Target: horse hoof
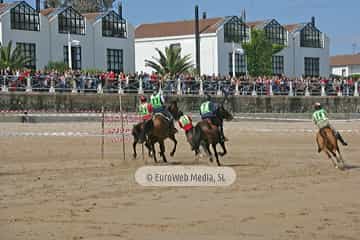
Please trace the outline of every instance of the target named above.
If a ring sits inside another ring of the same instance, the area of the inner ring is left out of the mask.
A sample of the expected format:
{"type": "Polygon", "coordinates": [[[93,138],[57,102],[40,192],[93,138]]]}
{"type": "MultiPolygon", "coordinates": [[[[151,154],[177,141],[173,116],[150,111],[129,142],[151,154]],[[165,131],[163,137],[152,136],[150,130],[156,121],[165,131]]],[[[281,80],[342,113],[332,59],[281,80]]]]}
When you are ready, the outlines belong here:
{"type": "Polygon", "coordinates": [[[175,153],[173,151],[172,153],[171,151],[170,156],[173,157],[175,153]]]}
{"type": "Polygon", "coordinates": [[[213,157],[209,158],[210,162],[213,162],[213,158],[211,158],[213,157]]]}
{"type": "Polygon", "coordinates": [[[137,155],[135,154],[133,154],[133,159],[136,159],[137,157],[137,155]]]}

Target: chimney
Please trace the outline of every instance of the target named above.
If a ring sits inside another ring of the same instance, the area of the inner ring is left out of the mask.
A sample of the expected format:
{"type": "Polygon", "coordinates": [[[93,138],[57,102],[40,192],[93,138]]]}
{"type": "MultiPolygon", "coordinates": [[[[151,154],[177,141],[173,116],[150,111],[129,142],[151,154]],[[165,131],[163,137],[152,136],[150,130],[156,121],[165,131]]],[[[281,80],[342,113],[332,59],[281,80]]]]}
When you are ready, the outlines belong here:
{"type": "Polygon", "coordinates": [[[199,23],[199,8],[197,4],[195,7],[195,38],[196,60],[196,66],[197,74],[200,75],[200,40],[199,23]]]}
{"type": "Polygon", "coordinates": [[[39,12],[40,12],[40,0],[36,0],[36,11],[39,12]]]}
{"type": "Polygon", "coordinates": [[[315,26],[315,17],[313,17],[315,16],[311,17],[311,23],[314,28],[315,26]]]}
{"type": "Polygon", "coordinates": [[[202,19],[207,19],[207,13],[205,12],[203,12],[202,19]]]}
{"type": "Polygon", "coordinates": [[[246,22],[246,13],[245,9],[246,8],[242,9],[241,14],[241,18],[244,23],[246,22]]]}
{"type": "Polygon", "coordinates": [[[118,13],[121,19],[123,18],[123,11],[122,7],[122,3],[120,0],[118,7],[118,13]]]}

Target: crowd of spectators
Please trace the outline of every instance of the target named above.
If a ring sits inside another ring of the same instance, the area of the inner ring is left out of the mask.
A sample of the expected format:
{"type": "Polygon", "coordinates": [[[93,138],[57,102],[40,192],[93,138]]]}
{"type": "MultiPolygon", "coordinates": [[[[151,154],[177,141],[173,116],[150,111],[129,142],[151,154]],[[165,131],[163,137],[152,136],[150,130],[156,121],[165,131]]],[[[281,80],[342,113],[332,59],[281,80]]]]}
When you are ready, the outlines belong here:
{"type": "Polygon", "coordinates": [[[170,79],[166,77],[161,77],[155,73],[147,74],[142,72],[134,74],[129,74],[109,72],[91,72],[69,71],[62,73],[55,71],[40,71],[33,73],[26,71],[0,71],[0,85],[7,87],[8,91],[25,91],[30,83],[32,91],[48,91],[51,87],[57,92],[97,92],[100,84],[103,92],[110,93],[117,93],[120,89],[125,93],[134,93],[138,92],[141,78],[143,91],[148,93],[152,92],[154,88],[158,88],[160,83],[164,93],[170,93],[177,94],[180,90],[182,94],[199,94],[202,84],[202,89],[205,94],[228,94],[251,95],[256,92],[256,95],[287,95],[290,93],[295,96],[299,96],[308,94],[316,96],[321,95],[322,85],[326,95],[334,95],[353,96],[355,91],[355,82],[360,80],[360,79],[344,78],[330,77],[332,78],[291,78],[280,76],[266,76],[254,78],[242,76],[243,77],[233,78],[229,76],[202,76],[196,79],[193,75],[187,74],[177,76],[170,79]],[[178,85],[180,81],[180,88],[178,85]]]}

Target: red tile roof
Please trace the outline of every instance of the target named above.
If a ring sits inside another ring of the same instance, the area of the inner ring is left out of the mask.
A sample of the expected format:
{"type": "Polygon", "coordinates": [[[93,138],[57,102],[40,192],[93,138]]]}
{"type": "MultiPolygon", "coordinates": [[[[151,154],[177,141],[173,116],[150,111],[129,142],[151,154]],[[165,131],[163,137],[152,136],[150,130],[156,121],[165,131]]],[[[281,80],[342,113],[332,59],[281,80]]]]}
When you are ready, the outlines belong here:
{"type": "Polygon", "coordinates": [[[7,8],[9,5],[8,3],[0,3],[0,14],[4,12],[7,8]]]}
{"type": "Polygon", "coordinates": [[[360,53],[353,55],[342,55],[332,56],[330,59],[330,65],[333,66],[337,66],[354,65],[360,65],[360,53]]]}
{"type": "MultiPolygon", "coordinates": [[[[157,37],[174,36],[191,35],[195,34],[194,20],[188,20],[186,21],[168,22],[148,24],[142,24],[137,27],[135,31],[135,38],[152,38],[157,37]]],[[[200,33],[215,33],[218,28],[218,24],[220,24],[225,18],[210,18],[208,19],[203,19],[199,20],[200,29],[200,33]]]]}
{"type": "Polygon", "coordinates": [[[262,24],[267,20],[257,20],[259,21],[246,22],[247,25],[251,28],[253,28],[257,26],[258,25],[262,24]]]}

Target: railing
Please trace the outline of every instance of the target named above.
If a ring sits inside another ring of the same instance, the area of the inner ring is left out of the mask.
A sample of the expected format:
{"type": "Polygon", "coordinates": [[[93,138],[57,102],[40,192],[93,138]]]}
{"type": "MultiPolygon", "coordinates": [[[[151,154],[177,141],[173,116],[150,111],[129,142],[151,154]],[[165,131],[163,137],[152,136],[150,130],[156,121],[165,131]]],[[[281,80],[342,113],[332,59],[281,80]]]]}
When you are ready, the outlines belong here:
{"type": "Polygon", "coordinates": [[[0,76],[1,92],[48,92],[53,93],[57,92],[86,93],[151,93],[154,89],[161,88],[164,93],[172,95],[204,95],[208,94],[213,95],[273,96],[359,96],[360,87],[358,80],[350,84],[346,81],[330,81],[326,82],[302,80],[301,81],[285,80],[248,81],[240,80],[233,81],[227,80],[219,80],[209,79],[205,80],[199,79],[195,80],[193,79],[187,80],[179,79],[163,81],[160,87],[158,81],[152,81],[148,78],[138,78],[121,80],[95,77],[91,76],[78,76],[74,77],[45,75],[40,75],[31,77],[13,76],[0,76]]]}

